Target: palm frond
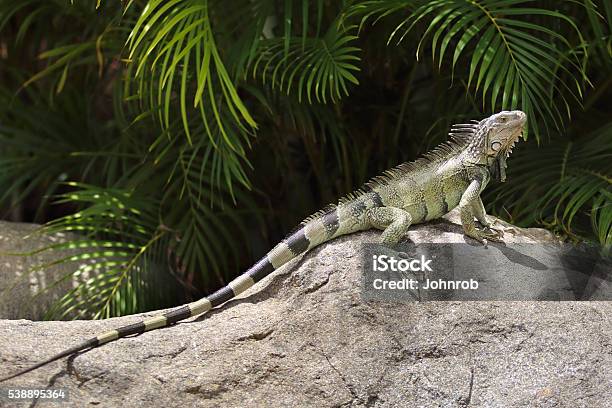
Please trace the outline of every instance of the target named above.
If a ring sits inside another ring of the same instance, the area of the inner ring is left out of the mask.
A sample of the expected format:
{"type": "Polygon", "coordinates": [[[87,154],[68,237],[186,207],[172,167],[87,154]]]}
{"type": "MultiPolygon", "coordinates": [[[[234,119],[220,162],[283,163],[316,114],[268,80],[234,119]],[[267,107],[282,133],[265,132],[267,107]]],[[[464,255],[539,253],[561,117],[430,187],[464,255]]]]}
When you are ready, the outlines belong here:
{"type": "Polygon", "coordinates": [[[347,83],[360,84],[354,73],[361,69],[354,63],[361,60],[357,54],[361,49],[350,44],[357,38],[353,33],[355,26],[342,27],[335,22],[322,38],[307,38],[287,37],[262,41],[260,54],[253,64],[252,73],[253,77],[261,77],[264,84],[269,83],[271,87],[287,94],[297,92],[298,100],[307,99],[310,104],[314,101],[325,103],[329,100],[335,102],[348,94],[347,83]]]}
{"type": "MultiPolygon", "coordinates": [[[[526,0],[476,0],[437,0],[429,2],[421,2],[420,6],[398,24],[389,37],[389,42],[401,43],[415,28],[420,23],[425,23],[426,27],[418,44],[416,54],[417,58],[421,57],[425,39],[430,38],[432,59],[437,60],[440,68],[448,55],[451,60],[449,64],[454,72],[460,58],[464,56],[470,58],[467,80],[468,86],[475,85],[474,91],[481,95],[482,105],[492,111],[512,109],[522,109],[531,118],[548,118],[559,130],[570,111],[568,98],[579,101],[586,78],[585,70],[586,50],[582,33],[572,18],[558,11],[535,7],[519,7],[531,2],[526,0]],[[555,24],[566,24],[582,48],[582,54],[568,54],[573,47],[566,38],[555,30],[555,24]],[[551,104],[550,100],[559,101],[551,104]]],[[[366,10],[361,22],[375,14],[385,15],[402,9],[397,2],[391,2],[387,9],[383,3],[373,3],[366,10]]],[[[541,124],[533,120],[530,125],[539,137],[541,124]]],[[[414,2],[406,2],[408,7],[414,7],[414,2]]]]}
{"type": "Polygon", "coordinates": [[[547,145],[539,147],[532,141],[509,160],[508,181],[495,187],[487,194],[491,207],[497,214],[509,214],[514,222],[525,225],[529,225],[538,222],[567,236],[585,239],[589,236],[589,225],[585,220],[591,219],[591,224],[601,245],[610,245],[610,220],[612,216],[612,207],[609,200],[612,183],[609,164],[612,157],[612,152],[609,148],[612,144],[612,123],[608,123],[590,134],[582,136],[574,141],[566,141],[559,137],[554,139],[547,145]]]}
{"type": "Polygon", "coordinates": [[[564,233],[570,236],[580,235],[572,231],[578,230],[575,226],[575,220],[580,212],[586,212],[590,217],[600,243],[605,246],[610,246],[612,242],[610,234],[612,209],[608,200],[612,191],[612,178],[603,174],[584,169],[575,169],[564,177],[543,196],[541,206],[540,215],[550,227],[561,227],[564,233]],[[551,217],[550,221],[545,220],[551,217]]]}
{"type": "Polygon", "coordinates": [[[150,305],[140,296],[148,291],[134,290],[134,286],[148,286],[146,282],[154,276],[157,269],[164,267],[163,260],[164,246],[159,245],[160,241],[167,238],[167,231],[158,228],[158,220],[156,215],[157,205],[155,201],[135,197],[133,193],[117,189],[101,188],[90,185],[72,182],[68,185],[78,189],[61,195],[58,202],[80,203],[84,208],[76,213],[57,219],[45,225],[42,231],[47,233],[68,232],[77,232],[82,238],[53,246],[54,249],[76,250],[76,254],[54,261],[53,264],[62,263],[74,265],[74,271],[61,279],[73,279],[79,282],[77,286],[61,298],[47,314],[46,318],[106,318],[111,316],[129,314],[145,309],[150,305]]]}
{"type": "Polygon", "coordinates": [[[598,6],[593,0],[585,0],[584,5],[588,19],[589,25],[593,33],[593,41],[591,42],[599,56],[601,62],[605,65],[612,65],[612,4],[608,1],[604,1],[598,6]]]}
{"type": "Polygon", "coordinates": [[[223,138],[223,142],[231,149],[237,152],[241,151],[241,141],[232,137],[227,131],[221,112],[226,110],[241,131],[248,132],[256,127],[256,123],[239,96],[233,80],[230,76],[217,46],[209,13],[209,1],[179,0],[164,1],[160,0],[153,0],[148,2],[134,26],[128,40],[129,58],[135,65],[134,77],[140,78],[137,92],[143,99],[148,91],[152,106],[159,106],[160,120],[166,127],[170,127],[170,103],[173,99],[173,92],[177,92],[181,118],[186,137],[191,142],[191,132],[188,115],[198,111],[211,139],[213,135],[209,128],[209,123],[215,123],[223,138]],[[194,89],[187,85],[191,82],[195,84],[194,89]]]}
{"type": "MultiPolygon", "coordinates": [[[[163,221],[175,234],[177,243],[174,250],[182,268],[192,274],[198,272],[198,277],[207,287],[225,283],[249,248],[246,244],[248,234],[245,228],[245,222],[258,220],[260,216],[252,199],[241,188],[232,190],[222,189],[223,185],[213,179],[222,176],[222,170],[219,166],[216,173],[211,169],[217,156],[213,155],[211,146],[201,141],[191,147],[180,148],[165,186],[161,204],[164,216],[163,221]],[[234,199],[238,199],[243,209],[239,210],[227,204],[234,199]],[[220,201],[214,202],[215,198],[220,201]]],[[[240,170],[227,169],[226,173],[240,170]]]]}

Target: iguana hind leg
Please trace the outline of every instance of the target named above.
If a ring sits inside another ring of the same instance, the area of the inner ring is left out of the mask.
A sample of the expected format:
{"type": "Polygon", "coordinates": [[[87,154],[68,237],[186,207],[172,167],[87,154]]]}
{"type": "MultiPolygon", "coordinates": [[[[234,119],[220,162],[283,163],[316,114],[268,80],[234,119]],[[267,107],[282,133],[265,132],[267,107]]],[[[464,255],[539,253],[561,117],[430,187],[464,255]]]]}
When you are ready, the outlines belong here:
{"type": "Polygon", "coordinates": [[[383,230],[383,232],[380,239],[382,244],[390,245],[397,244],[406,233],[412,222],[412,217],[408,212],[402,209],[394,207],[376,207],[368,210],[366,214],[367,220],[372,227],[383,230]]]}

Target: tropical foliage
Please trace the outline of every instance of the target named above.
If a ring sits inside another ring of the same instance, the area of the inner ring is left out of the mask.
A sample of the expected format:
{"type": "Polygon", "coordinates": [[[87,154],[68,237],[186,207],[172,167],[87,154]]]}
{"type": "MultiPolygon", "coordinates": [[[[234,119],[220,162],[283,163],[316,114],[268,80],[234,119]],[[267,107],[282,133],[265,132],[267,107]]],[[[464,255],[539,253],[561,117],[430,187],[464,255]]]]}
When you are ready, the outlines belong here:
{"type": "Polygon", "coordinates": [[[303,217],[356,187],[383,169],[416,157],[444,139],[450,124],[484,116],[502,109],[523,109],[529,116],[528,142],[516,149],[509,163],[507,184],[490,187],[485,200],[492,212],[522,226],[542,225],[569,239],[612,244],[611,172],[612,146],[611,103],[612,5],[606,1],[448,0],[356,0],[352,1],[244,0],[132,0],[123,2],[72,0],[0,0],[0,208],[5,219],[45,222],[47,231],[77,231],[81,239],[46,249],[74,248],[77,254],[56,261],[70,263],[80,284],[58,301],[48,317],[108,317],[174,304],[216,288],[247,266],[303,217]],[[182,296],[156,292],[154,282],[174,281],[182,296]]]}

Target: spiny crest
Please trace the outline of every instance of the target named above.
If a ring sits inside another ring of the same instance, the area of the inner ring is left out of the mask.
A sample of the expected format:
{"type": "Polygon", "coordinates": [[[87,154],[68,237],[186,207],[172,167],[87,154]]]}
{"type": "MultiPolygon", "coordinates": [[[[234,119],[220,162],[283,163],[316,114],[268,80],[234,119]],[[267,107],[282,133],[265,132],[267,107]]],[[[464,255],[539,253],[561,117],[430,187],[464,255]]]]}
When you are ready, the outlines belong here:
{"type": "Polygon", "coordinates": [[[351,202],[363,196],[372,190],[370,188],[364,187],[349,193],[346,195],[340,198],[336,204],[328,204],[322,209],[312,214],[306,218],[299,224],[298,229],[304,226],[310,222],[319,219],[329,213],[336,210],[340,206],[351,202]]]}
{"type": "Polygon", "coordinates": [[[457,143],[462,144],[469,143],[478,132],[481,128],[480,122],[476,120],[472,120],[471,123],[465,124],[455,124],[451,126],[451,130],[449,133],[451,140],[457,143]]]}
{"type": "Polygon", "coordinates": [[[391,169],[384,171],[382,175],[379,175],[371,179],[361,188],[346,195],[339,199],[337,204],[330,204],[303,220],[300,224],[301,227],[312,221],[320,218],[332,211],[336,210],[338,206],[346,204],[358,199],[366,195],[374,189],[382,185],[386,185],[392,181],[405,175],[410,172],[421,169],[427,165],[445,160],[458,153],[477,137],[481,129],[480,122],[472,119],[471,123],[452,125],[450,133],[449,131],[450,140],[439,145],[416,160],[412,162],[405,162],[391,169]]]}
{"type": "Polygon", "coordinates": [[[442,143],[413,162],[409,162],[403,163],[391,169],[384,171],[382,175],[377,176],[367,182],[366,186],[372,189],[390,182],[395,179],[403,176],[410,172],[418,170],[432,163],[437,163],[457,154],[471,142],[478,134],[481,128],[478,121],[474,120],[472,123],[464,124],[457,124],[453,125],[449,134],[452,140],[442,143]]]}
{"type": "Polygon", "coordinates": [[[363,196],[369,192],[371,191],[371,189],[362,187],[362,188],[356,190],[340,198],[338,202],[338,205],[342,205],[353,201],[363,196]]]}
{"type": "Polygon", "coordinates": [[[312,214],[303,220],[300,224],[300,226],[302,226],[327,214],[333,211],[337,208],[337,204],[328,204],[322,209],[312,214]]]}

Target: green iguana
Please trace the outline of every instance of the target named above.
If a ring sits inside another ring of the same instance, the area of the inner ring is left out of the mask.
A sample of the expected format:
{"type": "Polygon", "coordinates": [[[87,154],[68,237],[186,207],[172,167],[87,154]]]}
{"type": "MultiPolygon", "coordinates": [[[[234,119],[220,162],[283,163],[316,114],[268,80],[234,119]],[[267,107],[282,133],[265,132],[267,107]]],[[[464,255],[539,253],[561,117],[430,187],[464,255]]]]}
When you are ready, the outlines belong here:
{"type": "Polygon", "coordinates": [[[208,311],[240,294],[286,263],[323,243],[343,235],[374,228],[382,230],[381,242],[389,245],[397,243],[406,233],[411,224],[421,223],[441,217],[456,207],[460,208],[461,221],[465,235],[486,244],[488,240],[499,240],[502,231],[494,230],[487,220],[480,194],[492,177],[505,182],[506,159],[510,154],[515,143],[522,134],[526,121],[526,114],[521,111],[502,111],[483,120],[453,126],[450,134],[451,141],[441,144],[423,157],[413,162],[402,164],[369,181],[364,187],[339,200],[337,204],[329,206],[305,219],[297,230],[278,244],[251,268],[225,286],[209,296],[139,322],[115,329],[88,340],[34,365],[1,379],[0,382],[16,377],[71,354],[101,345],[120,338],[171,325],[177,322],[208,311]],[[486,228],[477,228],[475,218],[486,228]]]}

